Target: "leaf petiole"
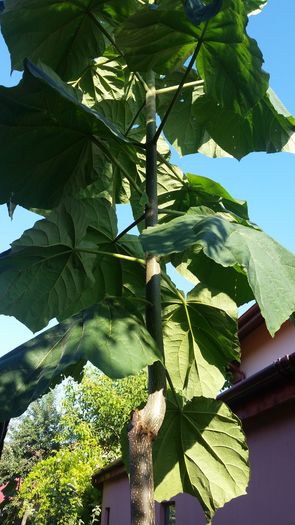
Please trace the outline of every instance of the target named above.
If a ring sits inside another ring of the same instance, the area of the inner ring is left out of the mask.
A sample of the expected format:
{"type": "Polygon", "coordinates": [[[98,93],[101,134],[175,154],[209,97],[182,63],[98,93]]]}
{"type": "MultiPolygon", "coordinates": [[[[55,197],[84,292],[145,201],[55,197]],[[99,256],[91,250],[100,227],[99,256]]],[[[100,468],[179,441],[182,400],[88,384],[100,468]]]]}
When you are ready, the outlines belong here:
{"type": "Polygon", "coordinates": [[[161,123],[156,132],[154,138],[154,143],[158,143],[157,142],[162,132],[170,114],[175,104],[176,103],[185,83],[188,76],[193,67],[202,45],[204,36],[208,25],[208,20],[205,25],[200,38],[193,54],[184,75],[173,97],[163,118],[161,123]]]}
{"type": "Polygon", "coordinates": [[[139,258],[122,254],[117,253],[98,250],[93,250],[82,248],[77,248],[75,251],[83,253],[86,253],[94,255],[104,255],[112,257],[119,259],[128,261],[132,262],[136,262],[144,266],[145,266],[146,263],[144,259],[139,258]]]}

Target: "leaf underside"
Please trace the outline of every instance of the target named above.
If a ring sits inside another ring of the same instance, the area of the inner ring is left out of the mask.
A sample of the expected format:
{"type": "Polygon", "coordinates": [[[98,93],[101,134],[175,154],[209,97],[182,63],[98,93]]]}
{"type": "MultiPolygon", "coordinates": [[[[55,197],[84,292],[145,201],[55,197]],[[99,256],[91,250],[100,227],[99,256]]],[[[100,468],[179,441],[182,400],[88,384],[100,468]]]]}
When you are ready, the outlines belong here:
{"type": "Polygon", "coordinates": [[[22,415],[30,403],[47,392],[65,377],[71,375],[75,380],[80,380],[83,367],[88,360],[107,375],[113,379],[121,378],[138,372],[143,368],[157,360],[161,359],[159,351],[145,327],[141,316],[137,314],[133,304],[126,299],[108,299],[91,309],[85,311],[38,336],[0,358],[1,386],[0,384],[1,421],[22,415]]]}
{"type": "Polygon", "coordinates": [[[153,449],[155,484],[155,497],[157,501],[167,500],[181,492],[185,492],[198,498],[205,512],[209,524],[216,510],[235,497],[245,494],[249,479],[248,451],[245,444],[244,435],[237,417],[232,414],[228,407],[222,403],[213,399],[196,397],[185,404],[182,398],[178,396],[177,401],[170,395],[167,402],[167,412],[161,429],[153,449]]]}

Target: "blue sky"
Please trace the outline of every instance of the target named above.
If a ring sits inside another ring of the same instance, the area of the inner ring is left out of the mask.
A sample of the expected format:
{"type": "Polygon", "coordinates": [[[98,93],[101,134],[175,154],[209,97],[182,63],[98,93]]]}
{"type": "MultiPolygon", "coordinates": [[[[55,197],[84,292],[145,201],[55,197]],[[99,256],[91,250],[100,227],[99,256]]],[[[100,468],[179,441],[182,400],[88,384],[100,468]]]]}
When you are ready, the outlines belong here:
{"type": "MultiPolygon", "coordinates": [[[[261,154],[250,154],[239,162],[233,159],[209,159],[199,154],[177,159],[176,153],[174,159],[185,171],[209,177],[222,183],[234,196],[248,201],[251,220],[258,224],[270,235],[280,242],[291,251],[295,252],[295,238],[293,233],[295,221],[295,156],[286,153],[269,155],[261,154]]],[[[295,95],[294,38],[295,0],[269,0],[268,4],[260,15],[251,18],[248,28],[249,35],[257,39],[265,59],[265,68],[271,75],[271,85],[291,113],[295,115],[295,95]]],[[[13,222],[8,218],[5,206],[0,206],[0,251],[7,249],[10,243],[21,235],[23,231],[35,222],[36,216],[17,207],[13,222]]],[[[32,333],[12,317],[0,316],[0,330],[1,336],[0,355],[12,349],[32,337],[32,333]]],[[[8,86],[18,82],[19,74],[10,75],[10,62],[7,50],[1,37],[0,42],[0,84],[8,86]]],[[[130,222],[130,215],[124,206],[120,208],[120,220],[122,228],[130,222]]]]}

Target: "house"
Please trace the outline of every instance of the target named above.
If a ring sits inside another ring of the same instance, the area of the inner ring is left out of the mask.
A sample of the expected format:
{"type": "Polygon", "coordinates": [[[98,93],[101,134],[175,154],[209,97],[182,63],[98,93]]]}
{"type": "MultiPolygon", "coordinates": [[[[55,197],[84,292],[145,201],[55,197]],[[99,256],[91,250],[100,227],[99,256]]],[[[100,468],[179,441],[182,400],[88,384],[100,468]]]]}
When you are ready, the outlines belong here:
{"type": "MultiPolygon", "coordinates": [[[[240,381],[232,387],[220,394],[219,398],[228,404],[241,419],[246,433],[250,452],[251,477],[247,495],[234,499],[217,512],[213,520],[213,525],[295,525],[295,341],[295,328],[290,321],[286,322],[272,340],[256,304],[239,319],[239,335],[242,348],[240,381]]],[[[102,489],[103,496],[102,509],[102,525],[130,525],[129,492],[128,478],[121,460],[93,474],[93,484],[102,489]]],[[[178,494],[171,501],[156,505],[156,525],[205,525],[204,514],[197,499],[185,494],[178,494]]]]}

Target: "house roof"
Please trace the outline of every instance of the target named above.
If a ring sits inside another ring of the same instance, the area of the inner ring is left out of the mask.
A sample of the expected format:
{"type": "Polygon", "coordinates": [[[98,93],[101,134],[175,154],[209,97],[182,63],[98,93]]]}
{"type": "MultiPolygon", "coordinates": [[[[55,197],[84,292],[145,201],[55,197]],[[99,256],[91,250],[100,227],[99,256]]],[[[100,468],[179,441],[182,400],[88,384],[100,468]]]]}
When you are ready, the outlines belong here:
{"type": "Polygon", "coordinates": [[[241,341],[255,329],[260,325],[265,322],[262,316],[258,305],[256,303],[249,308],[246,312],[239,317],[238,324],[238,333],[240,341],[241,341]]]}

